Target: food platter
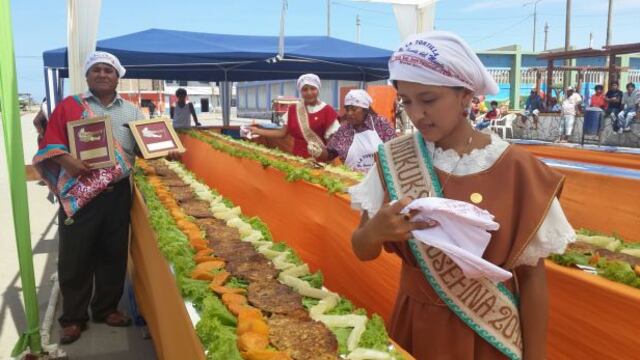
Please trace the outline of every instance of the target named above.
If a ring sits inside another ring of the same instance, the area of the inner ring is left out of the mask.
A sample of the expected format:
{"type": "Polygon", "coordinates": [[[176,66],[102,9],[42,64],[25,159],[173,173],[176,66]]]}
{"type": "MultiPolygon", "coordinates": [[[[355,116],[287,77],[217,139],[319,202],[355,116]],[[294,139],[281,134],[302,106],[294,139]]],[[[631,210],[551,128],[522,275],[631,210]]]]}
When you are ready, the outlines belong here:
{"type": "Polygon", "coordinates": [[[640,244],[626,242],[619,238],[595,233],[591,231],[582,229],[584,230],[578,230],[577,241],[568,245],[564,253],[551,255],[550,259],[556,263],[565,266],[576,267],[584,271],[604,277],[610,280],[621,283],[640,289],[640,244]]]}
{"type": "Polygon", "coordinates": [[[241,359],[401,359],[400,353],[392,346],[380,317],[356,308],[346,299],[324,287],[322,273],[317,270],[314,274],[294,251],[285,244],[273,241],[266,225],[258,219],[245,217],[239,208],[199,181],[179,163],[163,160],[139,161],[135,176],[137,184],[149,209],[150,222],[155,231],[161,251],[173,265],[178,285],[186,299],[193,302],[201,317],[196,329],[209,358],[241,359]],[[165,182],[176,184],[176,178],[191,188],[191,193],[180,186],[167,186],[165,182]],[[222,341],[231,342],[234,346],[220,346],[222,341]]]}
{"type": "Polygon", "coordinates": [[[185,134],[208,144],[217,150],[238,158],[248,159],[258,162],[264,167],[272,167],[281,171],[287,181],[303,180],[323,187],[332,193],[346,193],[348,188],[358,183],[364,178],[364,174],[353,171],[344,166],[322,163],[289,154],[276,149],[271,149],[252,142],[234,139],[210,130],[187,130],[185,134]]]}

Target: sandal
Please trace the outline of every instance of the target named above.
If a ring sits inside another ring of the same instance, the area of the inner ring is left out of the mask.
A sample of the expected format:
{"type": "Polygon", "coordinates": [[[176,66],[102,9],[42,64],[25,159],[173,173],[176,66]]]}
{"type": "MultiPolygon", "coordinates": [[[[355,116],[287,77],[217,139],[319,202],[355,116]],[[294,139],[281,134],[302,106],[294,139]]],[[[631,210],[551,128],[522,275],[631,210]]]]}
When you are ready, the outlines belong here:
{"type": "Polygon", "coordinates": [[[99,320],[93,320],[99,323],[104,323],[109,326],[116,327],[127,327],[131,325],[132,321],[130,317],[119,311],[112,312],[103,319],[99,320]]]}
{"type": "Polygon", "coordinates": [[[82,331],[86,330],[86,324],[73,324],[63,327],[62,331],[62,335],[60,339],[60,344],[70,344],[78,340],[81,336],[82,331]]]}

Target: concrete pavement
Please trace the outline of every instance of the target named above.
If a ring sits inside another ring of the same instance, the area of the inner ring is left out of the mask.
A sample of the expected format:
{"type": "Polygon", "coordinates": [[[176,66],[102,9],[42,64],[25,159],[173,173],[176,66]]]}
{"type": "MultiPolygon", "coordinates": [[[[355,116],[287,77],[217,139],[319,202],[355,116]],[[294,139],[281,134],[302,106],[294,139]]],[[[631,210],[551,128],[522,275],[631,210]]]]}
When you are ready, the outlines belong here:
{"type": "MultiPolygon", "coordinates": [[[[26,329],[26,321],[24,313],[14,230],[3,136],[0,128],[0,219],[0,289],[2,293],[0,308],[0,359],[8,359],[20,333],[26,329]]],[[[37,289],[41,322],[47,307],[52,287],[51,276],[56,272],[58,243],[56,213],[59,206],[46,199],[49,193],[47,188],[32,181],[27,183],[34,270],[37,289]]],[[[76,343],[61,347],[71,359],[156,359],[151,339],[143,339],[143,329],[138,327],[120,328],[112,328],[102,324],[89,323],[89,328],[76,343]]],[[[34,113],[28,113],[21,116],[25,164],[29,164],[37,148],[36,139],[36,132],[31,123],[34,113]]],[[[51,342],[58,342],[60,328],[55,320],[51,335],[51,342]]],[[[126,291],[120,307],[128,313],[128,299],[126,291]]],[[[59,316],[60,300],[55,318],[59,316]]]]}

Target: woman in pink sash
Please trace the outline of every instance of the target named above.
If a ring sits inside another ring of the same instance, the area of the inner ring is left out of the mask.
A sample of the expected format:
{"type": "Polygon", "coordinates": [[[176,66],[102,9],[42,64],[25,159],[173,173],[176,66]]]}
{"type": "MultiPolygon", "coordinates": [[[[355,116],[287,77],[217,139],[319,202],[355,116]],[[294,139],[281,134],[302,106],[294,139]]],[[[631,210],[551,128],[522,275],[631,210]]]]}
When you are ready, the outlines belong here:
{"type": "Polygon", "coordinates": [[[322,83],[316,74],[304,74],[298,79],[297,86],[303,100],[303,104],[291,105],[286,116],[286,125],[279,129],[263,129],[257,126],[250,126],[251,134],[272,138],[283,138],[289,135],[294,139],[292,154],[306,158],[320,156],[326,146],[327,141],[332,134],[336,132],[339,127],[336,111],[329,105],[319,100],[319,91],[322,83]]]}

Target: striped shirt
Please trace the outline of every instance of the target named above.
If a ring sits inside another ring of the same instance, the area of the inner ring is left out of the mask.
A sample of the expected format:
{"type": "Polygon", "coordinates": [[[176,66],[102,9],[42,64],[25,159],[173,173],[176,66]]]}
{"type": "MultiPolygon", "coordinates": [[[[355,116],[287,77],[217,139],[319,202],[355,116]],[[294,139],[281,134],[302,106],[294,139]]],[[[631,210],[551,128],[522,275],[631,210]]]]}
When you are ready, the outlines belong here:
{"type": "Polygon", "coordinates": [[[89,106],[94,113],[94,116],[110,116],[114,138],[120,143],[130,163],[133,164],[135,160],[135,140],[130,130],[126,125],[132,121],[144,119],[144,116],[138,108],[133,104],[125,100],[118,94],[110,104],[105,107],[98,98],[89,91],[88,91],[81,96],[86,100],[89,106]]]}

